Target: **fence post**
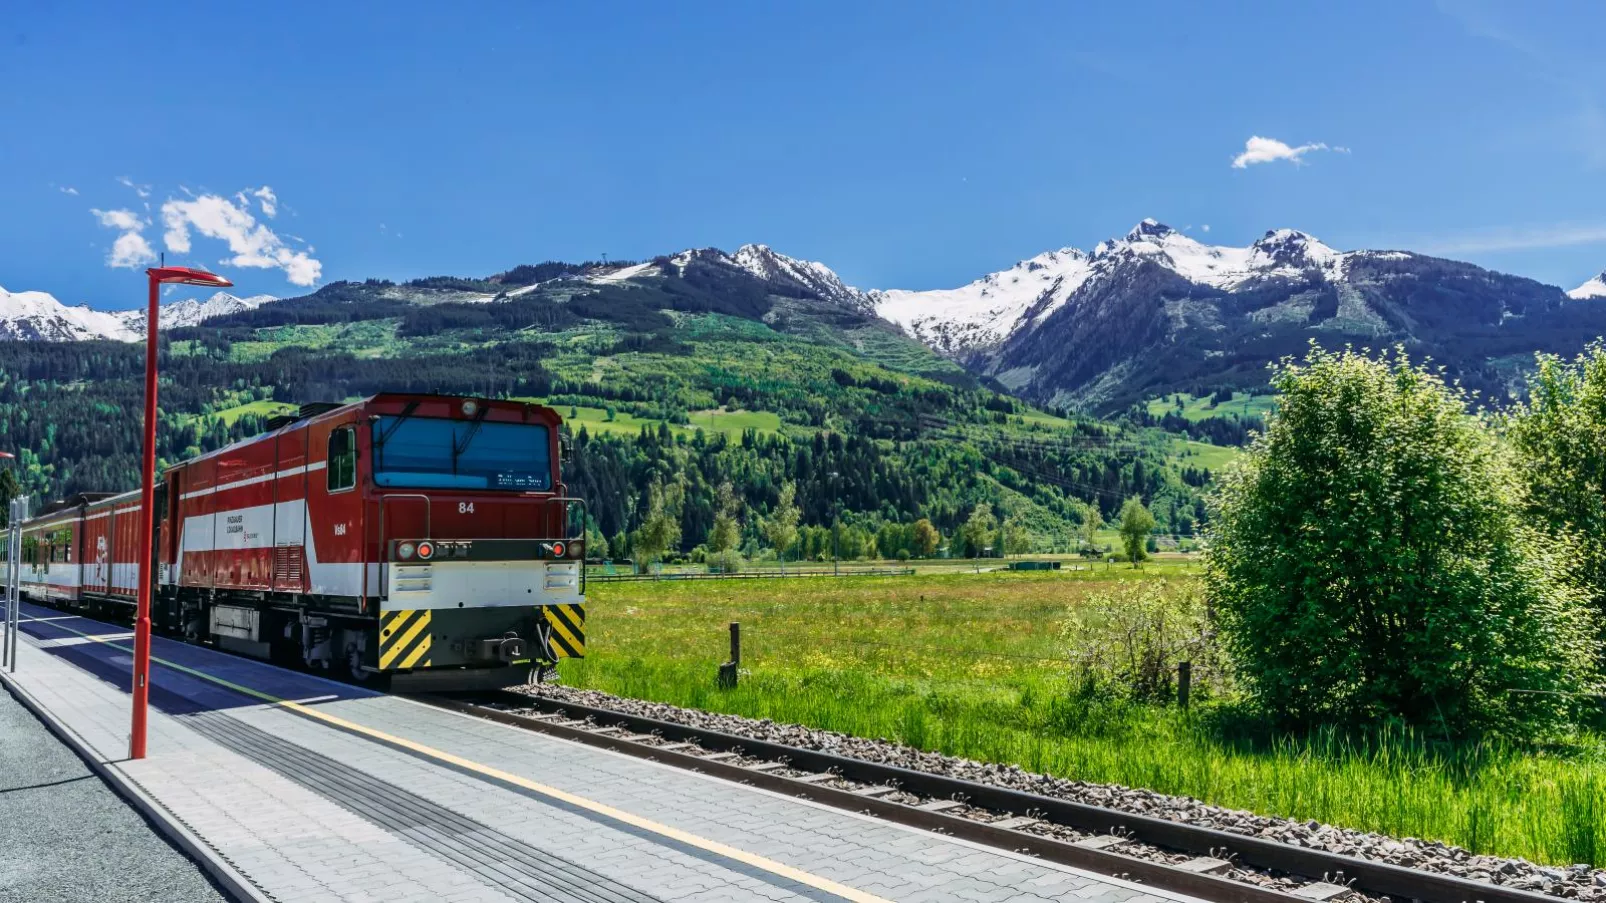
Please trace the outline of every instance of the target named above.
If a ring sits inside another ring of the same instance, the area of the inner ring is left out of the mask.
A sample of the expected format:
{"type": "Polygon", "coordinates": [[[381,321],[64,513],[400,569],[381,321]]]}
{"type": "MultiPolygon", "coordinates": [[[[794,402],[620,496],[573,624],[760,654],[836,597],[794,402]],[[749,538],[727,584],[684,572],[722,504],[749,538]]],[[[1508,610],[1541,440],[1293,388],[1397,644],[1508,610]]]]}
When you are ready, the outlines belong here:
{"type": "Polygon", "coordinates": [[[1188,708],[1191,689],[1191,661],[1183,661],[1178,663],[1178,676],[1177,701],[1180,708],[1184,710],[1188,708]]]}
{"type": "Polygon", "coordinates": [[[740,626],[738,622],[731,622],[729,626],[730,640],[730,659],[719,666],[718,677],[718,685],[723,688],[733,688],[737,685],[740,662],[740,626]]]}

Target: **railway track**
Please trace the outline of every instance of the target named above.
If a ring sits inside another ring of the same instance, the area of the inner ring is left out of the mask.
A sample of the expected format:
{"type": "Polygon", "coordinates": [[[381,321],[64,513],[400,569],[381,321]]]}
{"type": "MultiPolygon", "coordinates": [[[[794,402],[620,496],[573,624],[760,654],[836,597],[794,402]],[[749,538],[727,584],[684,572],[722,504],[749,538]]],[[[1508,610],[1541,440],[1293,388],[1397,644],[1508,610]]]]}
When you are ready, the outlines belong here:
{"type": "Polygon", "coordinates": [[[1115,876],[1221,903],[1362,903],[1365,899],[1433,903],[1555,903],[1557,896],[1431,872],[1031,793],[570,702],[512,692],[451,697],[418,697],[422,701],[495,721],[697,771],[805,799],[1107,875],[1115,876]]]}

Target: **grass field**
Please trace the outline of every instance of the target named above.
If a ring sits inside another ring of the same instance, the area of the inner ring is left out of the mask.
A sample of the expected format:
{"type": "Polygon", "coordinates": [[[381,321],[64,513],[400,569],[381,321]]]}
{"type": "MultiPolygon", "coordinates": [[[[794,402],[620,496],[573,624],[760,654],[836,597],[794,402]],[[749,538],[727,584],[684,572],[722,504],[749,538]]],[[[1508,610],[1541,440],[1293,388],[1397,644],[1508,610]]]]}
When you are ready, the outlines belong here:
{"type": "Polygon", "coordinates": [[[1398,835],[1441,839],[1481,852],[1525,856],[1544,863],[1606,862],[1606,744],[1594,738],[1558,752],[1492,746],[1446,750],[1399,735],[1358,739],[1277,736],[1230,704],[1199,704],[1190,712],[1117,702],[1084,702],[1070,696],[1060,639],[1068,607],[1119,580],[1190,579],[1191,564],[1138,571],[1126,568],[1054,573],[954,573],[911,577],[595,584],[590,588],[588,659],[563,663],[565,682],[646,699],[838,730],[1075,778],[1185,794],[1228,806],[1398,835]],[[726,658],[727,623],[742,623],[744,677],[736,690],[715,687],[716,665],[726,658]]]}
{"type": "Polygon", "coordinates": [[[1214,472],[1223,469],[1242,453],[1242,449],[1231,446],[1219,446],[1208,443],[1178,438],[1172,441],[1171,459],[1178,466],[1192,466],[1200,468],[1207,468],[1214,472]]]}
{"type": "Polygon", "coordinates": [[[1230,401],[1214,404],[1211,396],[1198,397],[1185,393],[1176,393],[1147,401],[1147,410],[1152,417],[1163,417],[1166,413],[1177,411],[1177,401],[1182,403],[1181,415],[1186,419],[1195,422],[1213,417],[1235,416],[1240,417],[1256,416],[1264,418],[1276,408],[1277,400],[1275,395],[1251,395],[1235,391],[1230,401]]]}

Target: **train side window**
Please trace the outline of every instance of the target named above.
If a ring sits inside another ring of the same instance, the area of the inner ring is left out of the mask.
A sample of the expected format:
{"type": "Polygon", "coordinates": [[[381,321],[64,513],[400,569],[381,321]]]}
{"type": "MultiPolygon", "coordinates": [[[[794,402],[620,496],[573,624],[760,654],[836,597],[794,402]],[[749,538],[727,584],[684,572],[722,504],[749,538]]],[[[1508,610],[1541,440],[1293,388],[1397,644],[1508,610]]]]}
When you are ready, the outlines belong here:
{"type": "Polygon", "coordinates": [[[355,486],[356,478],[356,462],[357,454],[354,429],[350,427],[341,427],[331,432],[328,440],[327,469],[327,489],[331,492],[349,489],[355,486]]]}

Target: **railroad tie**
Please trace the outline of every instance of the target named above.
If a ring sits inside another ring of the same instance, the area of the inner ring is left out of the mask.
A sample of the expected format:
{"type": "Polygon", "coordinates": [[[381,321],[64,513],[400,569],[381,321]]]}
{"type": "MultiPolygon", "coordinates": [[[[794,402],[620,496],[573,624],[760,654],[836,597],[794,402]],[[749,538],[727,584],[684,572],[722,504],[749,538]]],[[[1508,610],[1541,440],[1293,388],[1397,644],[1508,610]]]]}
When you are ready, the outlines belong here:
{"type": "Polygon", "coordinates": [[[819,772],[801,776],[794,779],[800,782],[810,784],[819,783],[839,777],[835,774],[830,772],[819,772]]]}
{"type": "Polygon", "coordinates": [[[1031,825],[1039,823],[1039,819],[1023,816],[1009,818],[996,822],[990,823],[991,827],[1013,830],[1020,830],[1031,825]]]}
{"type": "Polygon", "coordinates": [[[1231,863],[1227,860],[1211,857],[1197,857],[1176,865],[1181,870],[1202,874],[1206,874],[1223,872],[1231,868],[1231,863]]]}
{"type": "Polygon", "coordinates": [[[1294,890],[1290,892],[1295,896],[1323,903],[1336,897],[1349,892],[1350,888],[1340,885],[1324,882],[1317,882],[1294,890]]]}

